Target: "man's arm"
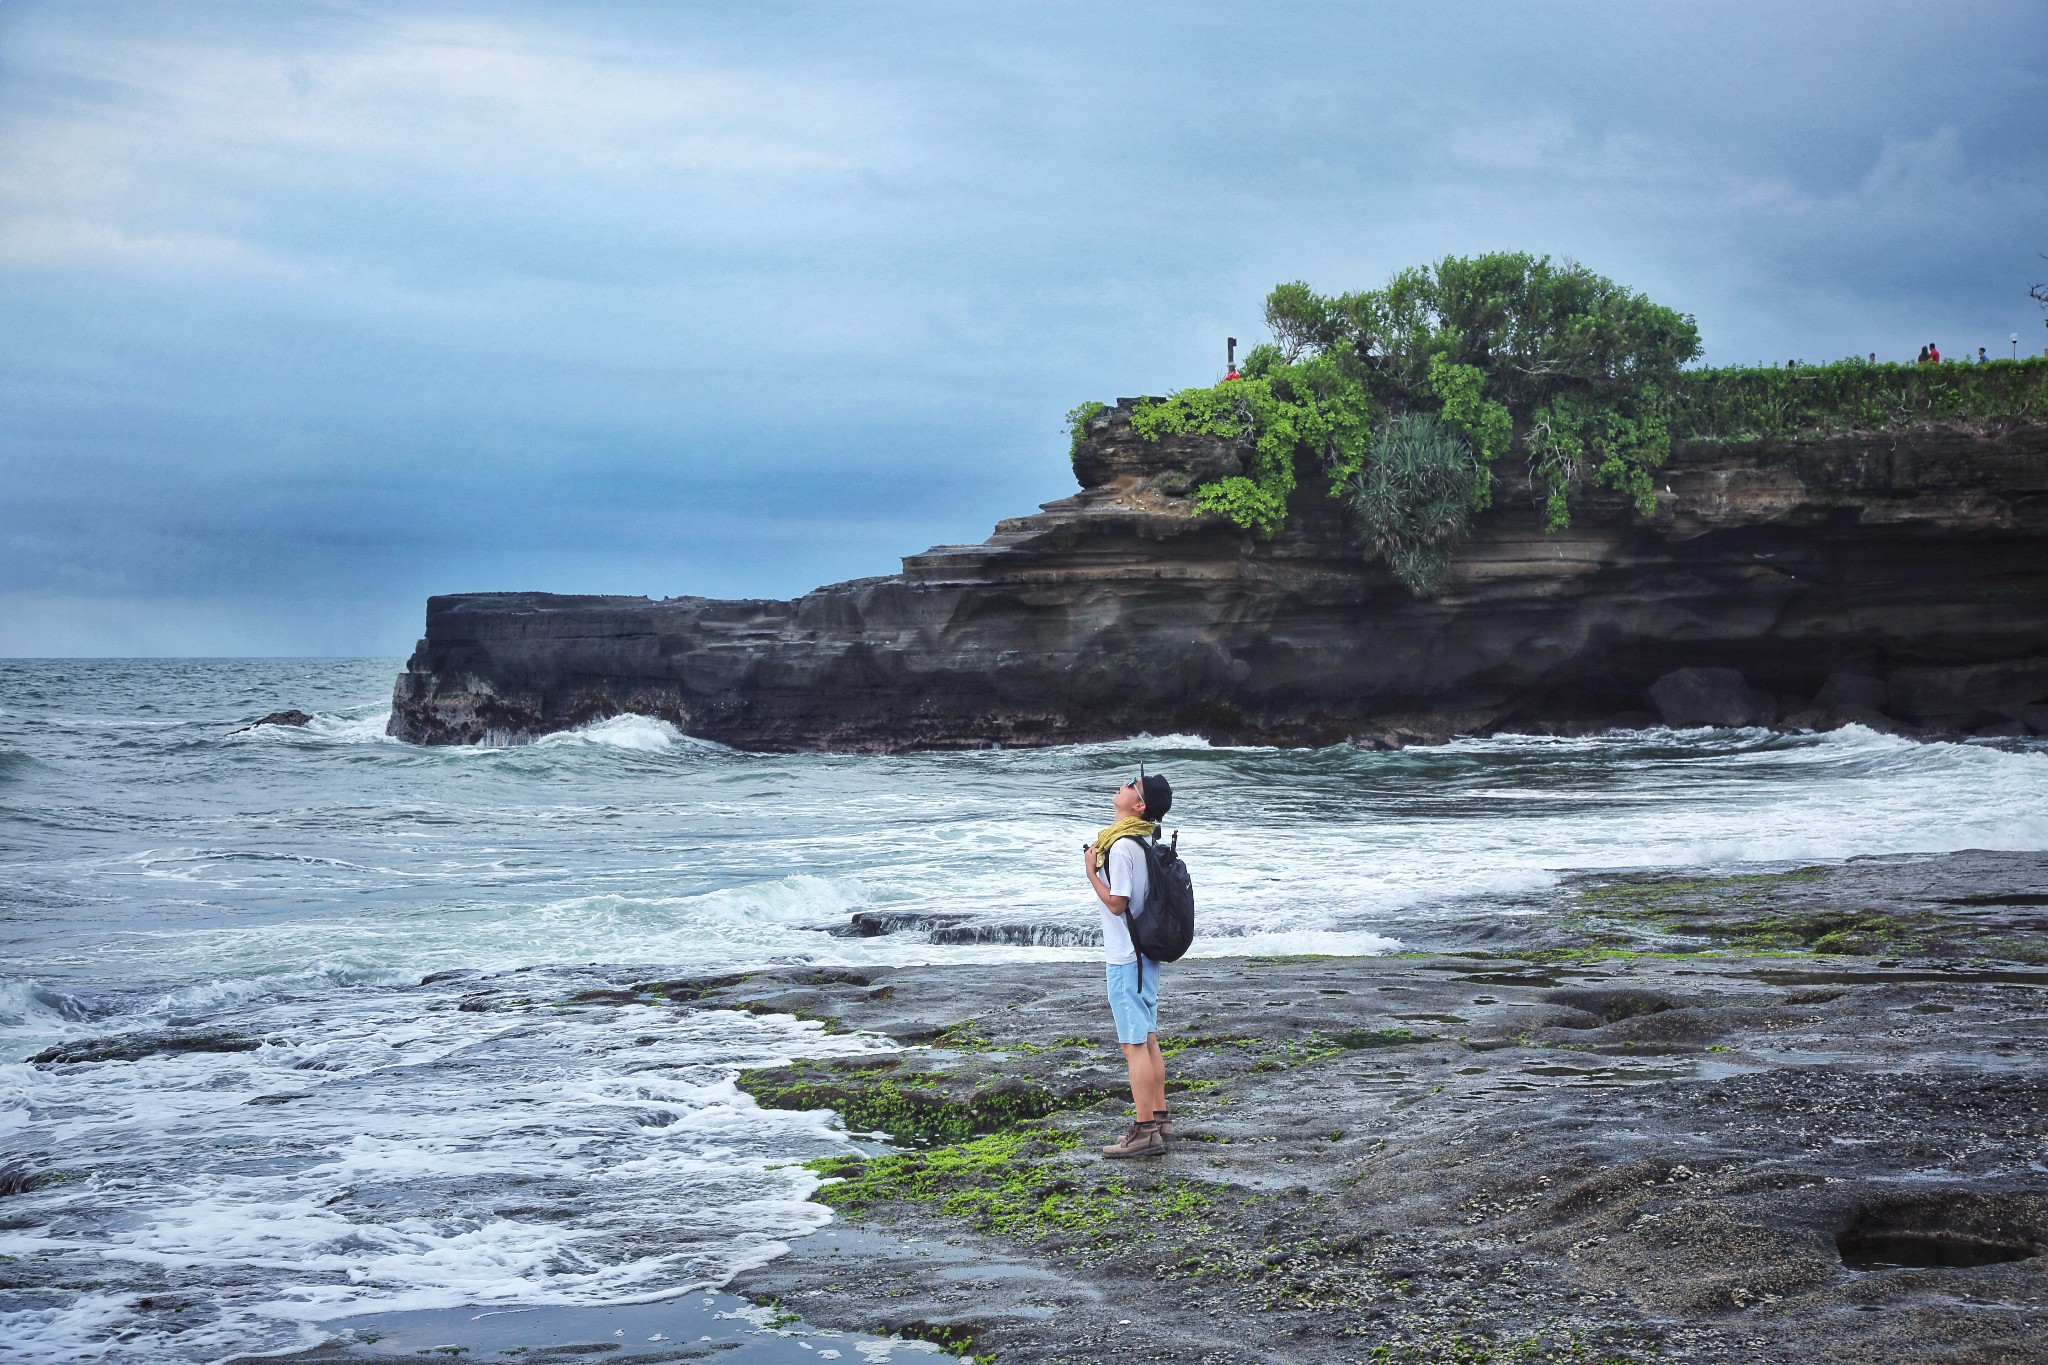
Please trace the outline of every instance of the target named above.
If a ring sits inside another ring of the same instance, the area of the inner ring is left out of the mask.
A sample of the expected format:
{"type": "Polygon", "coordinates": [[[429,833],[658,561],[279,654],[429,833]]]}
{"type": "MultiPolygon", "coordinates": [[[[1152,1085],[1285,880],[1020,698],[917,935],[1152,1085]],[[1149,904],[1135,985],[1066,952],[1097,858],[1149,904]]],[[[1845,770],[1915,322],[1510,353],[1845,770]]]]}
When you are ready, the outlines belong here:
{"type": "Polygon", "coordinates": [[[1127,912],[1129,897],[1112,894],[1108,883],[1095,865],[1095,847],[1092,841],[1084,845],[1084,872],[1097,897],[1111,913],[1121,915],[1127,912]]]}

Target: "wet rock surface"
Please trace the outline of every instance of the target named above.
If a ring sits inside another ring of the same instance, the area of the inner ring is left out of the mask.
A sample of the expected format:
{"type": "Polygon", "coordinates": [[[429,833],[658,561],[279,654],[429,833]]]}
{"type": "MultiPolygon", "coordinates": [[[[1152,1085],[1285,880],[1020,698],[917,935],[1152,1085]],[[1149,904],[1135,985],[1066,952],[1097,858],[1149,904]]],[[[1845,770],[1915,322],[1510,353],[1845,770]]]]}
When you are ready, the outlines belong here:
{"type": "Polygon", "coordinates": [[[313,720],[312,715],[297,709],[288,709],[268,714],[233,733],[240,733],[266,726],[274,726],[292,728],[303,728],[309,726],[313,720]]]}
{"type": "MultiPolygon", "coordinates": [[[[1421,908],[1400,926],[1401,943],[1409,950],[1513,952],[1530,961],[1601,959],[1640,953],[1694,953],[1721,948],[1753,953],[1819,953],[1879,958],[1902,953],[1961,959],[1976,957],[2048,966],[2048,880],[2037,855],[1974,851],[1950,854],[1872,856],[1839,863],[1764,865],[1730,876],[1666,870],[1576,874],[1540,893],[1421,908]]],[[[985,943],[1018,946],[1099,944],[1099,929],[1068,917],[1022,917],[908,910],[862,910],[823,931],[844,938],[907,935],[935,943],[985,943]]],[[[1338,919],[1335,928],[1381,932],[1388,927],[1376,918],[1338,919]]]]}
{"type": "Polygon", "coordinates": [[[30,1057],[29,1062],[40,1066],[117,1061],[134,1061],[153,1056],[192,1052],[232,1053],[255,1050],[262,1045],[261,1039],[227,1029],[173,1029],[160,1031],[142,1031],[81,1040],[52,1046],[30,1057]]]}
{"type": "MultiPolygon", "coordinates": [[[[879,968],[796,966],[704,978],[617,966],[582,973],[564,1008],[637,1005],[789,1015],[894,1041],[896,1048],[746,1071],[738,1084],[764,1106],[836,1110],[864,1153],[817,1163],[836,1223],[727,1285],[784,1321],[830,1332],[937,1342],[950,1354],[1004,1362],[1586,1362],[1900,1362],[2035,1365],[2048,1336],[2048,854],[1978,852],[1752,868],[1732,875],[1633,872],[1572,877],[1546,895],[1445,906],[1403,957],[1210,957],[1171,966],[1161,1008],[1176,1148],[1152,1162],[1107,1162],[1095,1154],[1128,1120],[1123,1074],[1093,961],[879,968]]],[[[526,972],[462,974],[465,1010],[525,1009],[544,985],[526,972]]],[[[609,1347],[603,1333],[579,1346],[519,1340],[524,1359],[563,1359],[609,1347]]],[[[381,1348],[334,1345],[298,1359],[375,1358],[381,1348]]],[[[681,1341],[632,1358],[696,1359],[681,1341]]],[[[434,1342],[482,1348],[460,1324],[434,1342]]]]}
{"type": "Polygon", "coordinates": [[[1763,865],[1739,873],[1706,875],[1683,871],[1638,871],[1568,875],[1556,889],[1529,897],[1493,899],[1490,915],[1451,905],[1434,921],[1403,929],[1403,942],[1413,948],[1501,944],[1534,960],[1606,959],[1629,953],[1691,953],[1719,948],[1780,955],[1814,953],[1852,958],[1928,957],[1959,971],[1958,962],[1981,961],[2048,965],[2048,868],[2041,854],[1966,850],[1950,854],[1869,856],[1836,863],[1763,865]]]}
{"type": "Polygon", "coordinates": [[[1412,957],[1207,959],[1171,967],[1161,1013],[1179,1142],[1168,1158],[1105,1163],[1093,1151],[1124,1123],[1123,1075],[1092,964],[914,968],[834,982],[766,974],[712,993],[898,1038],[905,1051],[834,1068],[804,1063],[743,1078],[761,1103],[839,1107],[851,1126],[896,1138],[875,1157],[836,1163],[820,1195],[868,1234],[858,1245],[815,1237],[733,1286],[835,1328],[941,1325],[1000,1361],[1621,1360],[2035,1362],[2048,1336],[2048,967],[1998,950],[2048,929],[2048,856],[1974,853],[1706,878],[1581,878],[1527,919],[1526,943],[1412,957]],[[1766,946],[1726,951],[1761,922],[1922,914],[1936,919],[1886,955],[1766,946]],[[1603,893],[1659,886],[1656,933],[1725,931],[1719,945],[1639,950],[1566,943],[1640,918],[1603,905],[1603,893]]]}

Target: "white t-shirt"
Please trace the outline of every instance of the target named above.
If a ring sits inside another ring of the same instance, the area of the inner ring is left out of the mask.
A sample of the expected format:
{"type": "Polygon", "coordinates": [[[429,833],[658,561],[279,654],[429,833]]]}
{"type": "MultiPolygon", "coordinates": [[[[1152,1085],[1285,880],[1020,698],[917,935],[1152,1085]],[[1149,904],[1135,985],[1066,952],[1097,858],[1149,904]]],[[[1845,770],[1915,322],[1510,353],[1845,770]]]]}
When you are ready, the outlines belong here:
{"type": "Polygon", "coordinates": [[[1136,962],[1137,956],[1126,922],[1126,916],[1142,912],[1149,885],[1148,864],[1136,838],[1118,838],[1109,851],[1106,868],[1111,895],[1129,897],[1126,915],[1113,914],[1107,906],[1101,906],[1105,959],[1108,964],[1127,964],[1136,962]]]}

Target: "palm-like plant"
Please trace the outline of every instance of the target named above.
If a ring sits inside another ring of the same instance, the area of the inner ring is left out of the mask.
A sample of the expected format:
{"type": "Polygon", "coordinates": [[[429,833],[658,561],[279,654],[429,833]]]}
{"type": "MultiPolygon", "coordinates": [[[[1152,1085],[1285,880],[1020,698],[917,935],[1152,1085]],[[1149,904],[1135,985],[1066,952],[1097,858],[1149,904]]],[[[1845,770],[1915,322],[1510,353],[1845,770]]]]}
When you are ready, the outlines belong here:
{"type": "Polygon", "coordinates": [[[1411,413],[1388,420],[1377,434],[1369,456],[1353,482],[1350,499],[1355,531],[1369,554],[1381,558],[1400,581],[1419,597],[1438,591],[1447,578],[1452,550],[1467,534],[1474,505],[1488,473],[1468,442],[1430,414],[1411,413]]]}

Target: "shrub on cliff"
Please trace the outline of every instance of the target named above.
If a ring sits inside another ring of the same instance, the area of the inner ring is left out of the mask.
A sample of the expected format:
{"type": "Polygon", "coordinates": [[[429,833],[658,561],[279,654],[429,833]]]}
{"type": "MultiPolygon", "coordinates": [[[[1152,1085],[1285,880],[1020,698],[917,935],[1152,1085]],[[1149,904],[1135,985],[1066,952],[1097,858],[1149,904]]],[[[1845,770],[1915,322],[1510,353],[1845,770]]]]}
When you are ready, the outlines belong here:
{"type": "Polygon", "coordinates": [[[1069,448],[1070,459],[1088,436],[1090,426],[1096,417],[1107,409],[1107,405],[1099,401],[1089,400],[1078,405],[1066,414],[1067,429],[1070,437],[1069,448]]]}
{"type": "Polygon", "coordinates": [[[1285,519],[1288,499],[1297,485],[1297,462],[1307,460],[1328,477],[1330,495],[1338,495],[1360,466],[1371,436],[1374,407],[1361,385],[1333,362],[1319,358],[1296,364],[1266,364],[1257,375],[1204,388],[1179,391],[1161,403],[1138,406],[1131,416],[1132,430],[1152,441],[1168,434],[1198,432],[1248,444],[1250,473],[1202,485],[1194,494],[1198,507],[1220,514],[1264,538],[1272,538],[1285,519]]]}
{"type": "MultiPolygon", "coordinates": [[[[1626,491],[1647,509],[1654,495],[1650,474],[1668,454],[1671,396],[1681,365],[1700,351],[1694,321],[1577,265],[1516,253],[1498,253],[1405,270],[1383,289],[1325,297],[1299,282],[1276,287],[1266,302],[1266,317],[1276,342],[1252,349],[1242,380],[1182,391],[1133,415],[1133,429],[1154,439],[1167,432],[1200,432],[1248,441],[1254,446],[1249,473],[1199,488],[1196,502],[1265,537],[1277,532],[1304,458],[1330,477],[1333,497],[1363,465],[1375,419],[1414,413],[1434,415],[1488,465],[1515,449],[1526,456],[1531,486],[1543,500],[1553,529],[1568,523],[1571,492],[1590,481],[1626,491]]],[[[1489,504],[1494,476],[1483,467],[1471,497],[1474,508],[1489,504]]]]}
{"type": "Polygon", "coordinates": [[[1816,366],[1709,369],[1685,372],[1677,385],[1673,429],[1681,438],[1735,441],[1783,439],[1798,435],[1895,430],[1932,421],[2007,421],[2048,419],[2048,359],[1931,365],[1873,364],[1856,360],[1816,366]]]}
{"type": "Polygon", "coordinates": [[[1477,451],[1446,422],[1426,413],[1410,413],[1390,419],[1380,432],[1351,486],[1351,509],[1356,530],[1370,552],[1379,556],[1402,583],[1419,596],[1437,591],[1447,576],[1452,549],[1467,533],[1472,512],[1489,475],[1477,451]]]}

